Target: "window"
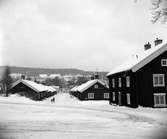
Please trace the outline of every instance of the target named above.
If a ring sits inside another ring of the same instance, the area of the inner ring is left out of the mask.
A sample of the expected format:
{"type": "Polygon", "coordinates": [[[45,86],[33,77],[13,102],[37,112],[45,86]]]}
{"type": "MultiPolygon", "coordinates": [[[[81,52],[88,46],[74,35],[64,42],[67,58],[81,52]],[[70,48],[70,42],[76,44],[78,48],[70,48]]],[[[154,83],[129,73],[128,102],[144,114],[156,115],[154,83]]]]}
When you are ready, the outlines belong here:
{"type": "Polygon", "coordinates": [[[108,99],[109,97],[109,93],[104,93],[104,98],[108,99]]]}
{"type": "Polygon", "coordinates": [[[40,97],[43,97],[43,93],[39,94],[42,96],[40,97]]]}
{"type": "Polygon", "coordinates": [[[115,92],[112,92],[112,98],[114,102],[115,100],[115,92]]]}
{"type": "Polygon", "coordinates": [[[94,93],[88,93],[88,98],[90,99],[94,99],[94,93]]]}
{"type": "Polygon", "coordinates": [[[157,107],[161,107],[166,106],[166,94],[164,93],[154,93],[154,106],[157,107]]]}
{"type": "Polygon", "coordinates": [[[112,87],[115,88],[115,79],[112,79],[112,87]]]}
{"type": "Polygon", "coordinates": [[[121,107],[122,103],[122,93],[120,92],[118,92],[118,103],[121,107]]]}
{"type": "Polygon", "coordinates": [[[97,90],[98,86],[97,84],[93,86],[95,87],[93,88],[96,88],[97,90]]]}
{"type": "Polygon", "coordinates": [[[118,82],[119,82],[118,86],[121,87],[122,87],[121,77],[120,79],[119,77],[118,82]]]}
{"type": "Polygon", "coordinates": [[[127,104],[131,104],[130,96],[129,92],[127,95],[126,93],[127,100],[127,104]]]}
{"type": "Polygon", "coordinates": [[[161,66],[167,66],[167,59],[162,59],[161,62],[161,66]]]}
{"type": "Polygon", "coordinates": [[[126,78],[126,87],[130,87],[130,77],[128,75],[126,78]]]}
{"type": "Polygon", "coordinates": [[[161,87],[165,86],[164,75],[165,74],[153,74],[153,86],[156,87],[161,87]]]}

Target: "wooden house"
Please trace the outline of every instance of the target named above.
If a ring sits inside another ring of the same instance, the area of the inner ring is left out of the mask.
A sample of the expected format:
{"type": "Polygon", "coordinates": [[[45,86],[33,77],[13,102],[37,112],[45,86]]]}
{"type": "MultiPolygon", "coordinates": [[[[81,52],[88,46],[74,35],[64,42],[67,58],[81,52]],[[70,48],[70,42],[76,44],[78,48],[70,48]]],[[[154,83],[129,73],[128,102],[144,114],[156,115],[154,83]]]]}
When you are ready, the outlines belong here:
{"type": "Polygon", "coordinates": [[[136,107],[140,106],[149,107],[166,107],[167,95],[167,43],[162,43],[162,40],[155,40],[155,46],[151,46],[150,42],[144,46],[145,50],[142,55],[137,55],[131,60],[118,67],[106,75],[108,76],[109,81],[110,99],[110,103],[114,103],[119,105],[123,105],[131,107],[136,107]]]}
{"type": "Polygon", "coordinates": [[[77,86],[71,89],[70,92],[72,95],[80,99],[81,100],[109,100],[109,90],[105,83],[104,84],[101,80],[97,79],[92,79],[94,80],[87,81],[87,82],[82,84],[79,86],[77,86]]]}
{"type": "Polygon", "coordinates": [[[14,83],[13,84],[10,90],[11,93],[17,93],[23,96],[25,96],[34,100],[41,100],[48,97],[52,96],[57,93],[56,89],[52,88],[54,87],[48,86],[47,86],[40,84],[37,83],[32,81],[26,80],[20,79],[22,80],[19,80],[14,83]]]}

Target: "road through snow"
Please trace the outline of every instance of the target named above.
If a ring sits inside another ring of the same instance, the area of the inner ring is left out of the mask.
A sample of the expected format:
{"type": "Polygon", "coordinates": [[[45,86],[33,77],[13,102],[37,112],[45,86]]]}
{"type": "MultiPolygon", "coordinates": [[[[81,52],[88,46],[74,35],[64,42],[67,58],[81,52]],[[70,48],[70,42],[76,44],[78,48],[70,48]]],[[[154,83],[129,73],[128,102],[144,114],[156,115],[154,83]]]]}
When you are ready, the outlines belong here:
{"type": "Polygon", "coordinates": [[[114,106],[110,105],[106,102],[101,101],[97,102],[82,102],[69,98],[65,95],[60,95],[58,100],[65,99],[63,104],[63,102],[53,104],[48,101],[40,102],[32,102],[31,100],[21,101],[17,98],[13,99],[7,98],[0,98],[0,134],[2,139],[52,139],[50,138],[59,139],[112,139],[153,139],[161,138],[163,133],[167,128],[167,121],[163,119],[167,113],[166,109],[157,110],[159,109],[140,108],[136,109],[114,106]]]}

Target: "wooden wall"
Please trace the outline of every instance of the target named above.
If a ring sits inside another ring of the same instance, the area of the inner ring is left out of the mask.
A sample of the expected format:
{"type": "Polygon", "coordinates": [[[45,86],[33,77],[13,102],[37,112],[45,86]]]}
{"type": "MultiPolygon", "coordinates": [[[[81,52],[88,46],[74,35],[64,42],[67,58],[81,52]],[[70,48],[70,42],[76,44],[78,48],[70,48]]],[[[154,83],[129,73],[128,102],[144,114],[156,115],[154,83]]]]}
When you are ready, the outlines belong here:
{"type": "Polygon", "coordinates": [[[38,92],[34,91],[34,90],[22,83],[20,83],[14,87],[9,91],[12,93],[17,93],[21,95],[29,98],[35,100],[41,100],[48,97],[52,96],[57,93],[55,92],[46,92],[48,91],[38,92]]]}
{"type": "Polygon", "coordinates": [[[161,59],[167,59],[167,52],[165,52],[152,61],[136,72],[136,83],[137,81],[136,87],[136,91],[138,95],[139,106],[140,105],[148,107],[153,107],[154,105],[154,98],[153,94],[156,93],[166,93],[167,95],[167,67],[162,67],[161,64],[161,59]],[[165,87],[153,87],[153,74],[165,74],[165,87]]]}
{"type": "Polygon", "coordinates": [[[89,88],[83,92],[82,93],[78,92],[72,92],[70,93],[81,100],[110,100],[105,98],[104,97],[104,93],[109,93],[109,89],[108,88],[104,86],[99,83],[95,83],[98,85],[98,88],[94,88],[94,85],[89,88]],[[94,99],[89,99],[88,97],[88,93],[94,93],[94,99]]]}
{"type": "MultiPolygon", "coordinates": [[[[139,105],[147,107],[154,107],[154,93],[166,93],[166,97],[167,95],[167,67],[162,67],[161,64],[161,59],[167,59],[167,52],[165,52],[159,56],[143,67],[136,72],[134,74],[132,71],[128,71],[115,74],[112,75],[108,77],[109,81],[109,86],[110,96],[110,103],[113,104],[111,103],[119,104],[119,96],[118,92],[122,92],[121,94],[122,98],[121,100],[121,104],[124,105],[132,107],[136,107],[139,105]],[[165,74],[165,87],[153,87],[153,74],[165,74]],[[129,93],[131,94],[131,105],[127,105],[126,94],[129,93]],[[126,82],[125,76],[130,76],[130,86],[129,88],[125,86],[126,82]],[[121,78],[122,80],[122,88],[118,87],[118,78],[121,78]],[[115,92],[115,96],[116,100],[114,101],[112,100],[113,96],[112,97],[112,92],[115,92]],[[112,87],[112,79],[115,79],[115,88],[112,87]]],[[[166,101],[167,103],[167,98],[166,101]]]]}

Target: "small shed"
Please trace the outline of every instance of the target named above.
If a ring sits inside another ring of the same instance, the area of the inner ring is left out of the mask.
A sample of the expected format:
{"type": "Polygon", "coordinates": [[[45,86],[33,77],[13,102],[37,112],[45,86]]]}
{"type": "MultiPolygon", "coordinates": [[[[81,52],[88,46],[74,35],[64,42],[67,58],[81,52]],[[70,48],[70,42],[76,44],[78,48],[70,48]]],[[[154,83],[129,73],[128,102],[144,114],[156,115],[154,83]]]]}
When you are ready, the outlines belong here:
{"type": "Polygon", "coordinates": [[[98,79],[95,79],[91,80],[78,86],[76,86],[70,90],[71,95],[75,96],[76,97],[81,100],[109,100],[109,90],[106,84],[100,80],[98,79]]]}
{"type": "Polygon", "coordinates": [[[37,83],[29,80],[25,80],[21,79],[22,80],[19,80],[12,84],[12,86],[10,90],[11,93],[17,93],[23,96],[25,96],[34,100],[41,100],[48,97],[52,96],[57,93],[56,89],[50,86],[47,86],[40,84],[37,83]]]}

